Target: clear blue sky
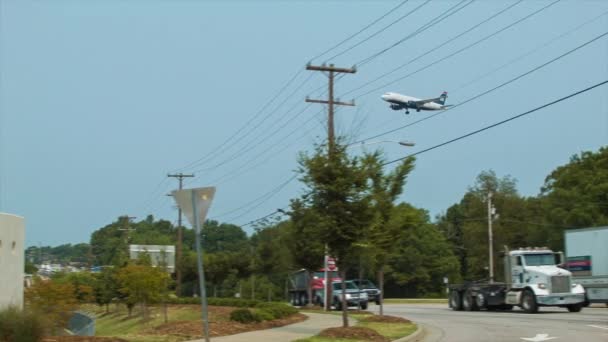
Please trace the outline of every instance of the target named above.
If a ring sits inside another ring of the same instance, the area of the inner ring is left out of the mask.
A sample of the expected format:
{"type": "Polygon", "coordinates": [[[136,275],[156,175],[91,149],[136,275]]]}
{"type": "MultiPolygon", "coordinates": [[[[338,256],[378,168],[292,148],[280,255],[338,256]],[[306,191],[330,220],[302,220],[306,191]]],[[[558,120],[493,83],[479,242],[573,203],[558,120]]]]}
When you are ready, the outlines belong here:
{"type": "MultiPolygon", "coordinates": [[[[217,185],[217,195],[209,215],[223,221],[244,223],[274,211],[299,194],[302,186],[295,180],[265,201],[231,212],[276,188],[293,176],[298,151],[310,150],[314,142],[325,137],[323,106],[304,104],[305,95],[320,96],[327,79],[319,72],[302,71],[293,83],[218,153],[200,165],[182,168],[211,153],[250,120],[298,70],[313,58],[376,19],[402,1],[75,1],[1,0],[0,12],[0,211],[26,216],[28,245],[88,242],[91,232],[126,214],[142,219],[148,214],[175,221],[176,211],[167,193],[178,185],[175,179],[165,179],[169,171],[195,172],[197,177],[187,182],[189,186],[217,185]]],[[[543,47],[549,41],[608,10],[608,1],[562,1],[498,35],[407,78],[384,87],[385,83],[419,69],[513,22],[550,2],[540,0],[523,2],[498,17],[373,84],[342,97],[346,101],[354,97],[358,106],[338,110],[338,131],[355,141],[412,122],[430,114],[394,112],[378,97],[388,90],[423,98],[449,91],[448,103],[457,104],[541,64],[607,31],[608,14],[543,47]],[[534,51],[485,78],[478,77],[530,51],[534,51]],[[366,96],[358,95],[379,86],[366,96]]],[[[402,198],[437,215],[459,200],[481,170],[494,169],[499,176],[515,176],[521,194],[536,195],[547,174],[576,153],[608,145],[608,87],[604,87],[462,141],[420,155],[402,198]]],[[[603,38],[532,74],[476,100],[424,122],[374,140],[415,140],[413,149],[387,143],[367,147],[385,149],[388,160],[404,156],[545,103],[608,78],[608,37],[603,38]]],[[[416,57],[502,9],[515,1],[477,1],[436,25],[397,46],[337,82],[336,95],[343,94],[416,57]]],[[[386,18],[314,63],[329,62],[348,67],[400,40],[458,2],[436,0],[357,47],[333,59],[326,59],[368,36],[424,2],[411,0],[386,18]]],[[[362,147],[351,147],[352,153],[362,153],[362,147]]]]}

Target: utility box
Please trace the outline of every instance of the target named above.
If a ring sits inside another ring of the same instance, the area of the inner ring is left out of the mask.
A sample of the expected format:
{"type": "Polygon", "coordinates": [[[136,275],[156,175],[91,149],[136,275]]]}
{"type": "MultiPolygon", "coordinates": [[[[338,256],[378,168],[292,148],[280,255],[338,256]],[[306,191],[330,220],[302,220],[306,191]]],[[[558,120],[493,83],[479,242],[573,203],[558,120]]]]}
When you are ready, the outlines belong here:
{"type": "Polygon", "coordinates": [[[23,308],[24,289],[24,261],[25,222],[23,217],[4,213],[0,213],[0,280],[0,309],[12,306],[19,308],[23,308]]]}
{"type": "Polygon", "coordinates": [[[171,245],[129,245],[129,255],[132,260],[138,259],[141,253],[148,253],[152,262],[153,266],[157,267],[164,264],[167,268],[167,272],[171,273],[175,272],[175,246],[171,245]]]}

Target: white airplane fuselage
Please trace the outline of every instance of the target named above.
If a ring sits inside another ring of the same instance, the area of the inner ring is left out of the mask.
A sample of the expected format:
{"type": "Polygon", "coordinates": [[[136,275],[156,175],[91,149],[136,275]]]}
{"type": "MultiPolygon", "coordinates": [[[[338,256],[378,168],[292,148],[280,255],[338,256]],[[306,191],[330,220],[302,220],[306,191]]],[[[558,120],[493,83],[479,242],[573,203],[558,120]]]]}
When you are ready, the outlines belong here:
{"type": "Polygon", "coordinates": [[[380,97],[385,101],[400,107],[399,109],[405,109],[426,110],[432,111],[435,110],[440,110],[445,109],[445,106],[438,103],[433,102],[429,102],[422,104],[418,104],[416,103],[422,101],[422,99],[396,93],[386,93],[380,97]]]}

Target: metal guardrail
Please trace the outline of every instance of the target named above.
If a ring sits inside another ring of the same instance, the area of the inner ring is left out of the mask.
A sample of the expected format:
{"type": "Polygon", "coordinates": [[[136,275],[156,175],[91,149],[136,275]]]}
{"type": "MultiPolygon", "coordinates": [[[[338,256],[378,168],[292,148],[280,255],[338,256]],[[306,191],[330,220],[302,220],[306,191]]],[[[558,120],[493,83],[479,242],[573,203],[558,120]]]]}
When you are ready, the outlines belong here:
{"type": "Polygon", "coordinates": [[[96,318],[94,314],[82,311],[76,311],[69,320],[68,324],[68,328],[71,334],[79,336],[95,336],[95,324],[96,318]]]}

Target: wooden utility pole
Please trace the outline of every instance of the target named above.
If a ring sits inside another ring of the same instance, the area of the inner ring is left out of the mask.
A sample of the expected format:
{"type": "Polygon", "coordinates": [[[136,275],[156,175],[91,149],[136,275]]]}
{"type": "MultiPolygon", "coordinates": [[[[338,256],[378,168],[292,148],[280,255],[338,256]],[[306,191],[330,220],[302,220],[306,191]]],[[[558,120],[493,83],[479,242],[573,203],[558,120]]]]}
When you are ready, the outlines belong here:
{"type": "Polygon", "coordinates": [[[335,73],[356,73],[356,68],[338,68],[331,64],[328,66],[324,65],[318,66],[314,66],[309,64],[306,68],[307,70],[328,72],[329,85],[328,94],[328,100],[319,100],[306,98],[306,102],[326,104],[328,105],[328,153],[330,157],[333,152],[335,144],[334,121],[334,105],[355,106],[354,101],[348,102],[341,102],[339,100],[334,100],[334,81],[335,73]]]}
{"type": "MultiPolygon", "coordinates": [[[[176,282],[176,295],[179,297],[181,294],[181,280],[182,278],[180,266],[181,266],[182,250],[183,231],[182,230],[182,210],[178,205],[178,218],[177,237],[176,256],[175,260],[176,282]]],[[[187,174],[180,173],[176,174],[167,174],[168,177],[178,178],[179,182],[179,190],[182,190],[183,184],[183,178],[194,177],[194,174],[187,174]]]]}
{"type": "MultiPolygon", "coordinates": [[[[306,102],[326,104],[328,105],[328,157],[331,162],[335,146],[334,117],[334,105],[355,106],[354,101],[348,102],[341,102],[339,100],[334,100],[334,81],[335,73],[356,73],[356,68],[338,68],[331,64],[329,66],[323,65],[319,66],[315,66],[308,64],[306,67],[307,70],[328,72],[328,79],[329,83],[328,88],[328,100],[319,100],[306,98],[306,102]]],[[[329,311],[331,307],[331,276],[328,272],[328,264],[329,254],[327,244],[325,244],[324,268],[325,280],[325,290],[324,307],[325,311],[329,311]]],[[[312,298],[309,298],[309,302],[312,303],[312,298]]]]}

